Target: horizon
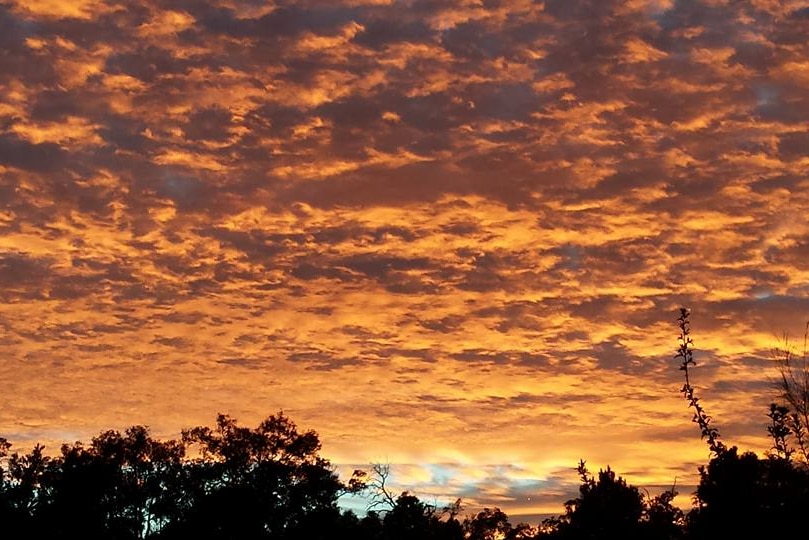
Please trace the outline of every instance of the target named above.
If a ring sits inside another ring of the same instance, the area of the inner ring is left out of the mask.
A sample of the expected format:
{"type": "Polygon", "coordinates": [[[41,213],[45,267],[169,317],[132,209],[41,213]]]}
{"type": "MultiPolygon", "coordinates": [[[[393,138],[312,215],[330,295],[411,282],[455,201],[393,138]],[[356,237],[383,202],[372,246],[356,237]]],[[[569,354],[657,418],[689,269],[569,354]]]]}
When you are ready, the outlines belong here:
{"type": "MultiPolygon", "coordinates": [[[[676,358],[678,307],[691,308],[695,361],[693,384],[726,443],[762,455],[768,450],[767,405],[776,400],[777,348],[803,348],[809,305],[809,3],[795,0],[609,0],[349,0],[53,1],[0,2],[0,335],[3,358],[0,433],[23,452],[32,444],[86,441],[103,430],[145,425],[161,440],[226,413],[249,427],[282,409],[300,428],[318,432],[324,456],[340,468],[388,462],[400,490],[528,515],[557,514],[579,485],[575,465],[583,458],[594,471],[608,466],[635,486],[695,486],[708,451],[680,390],[683,383],[676,358]]],[[[688,507],[691,493],[683,488],[677,502],[688,507]]]]}

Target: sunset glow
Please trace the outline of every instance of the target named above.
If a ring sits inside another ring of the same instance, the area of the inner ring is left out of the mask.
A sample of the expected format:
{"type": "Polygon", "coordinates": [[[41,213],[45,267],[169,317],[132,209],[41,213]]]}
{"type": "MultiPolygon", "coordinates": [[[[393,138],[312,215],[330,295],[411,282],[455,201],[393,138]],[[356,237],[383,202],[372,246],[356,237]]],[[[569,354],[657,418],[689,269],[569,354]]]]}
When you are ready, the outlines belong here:
{"type": "Polygon", "coordinates": [[[39,440],[55,453],[64,441],[86,440],[102,430],[145,423],[157,437],[176,437],[183,427],[210,424],[220,411],[250,425],[279,410],[322,437],[324,454],[343,470],[389,462],[396,486],[433,501],[463,498],[466,507],[498,506],[514,517],[558,513],[579,485],[574,468],[581,458],[594,470],[609,465],[634,484],[654,489],[676,483],[686,506],[708,451],[680,393],[682,380],[675,355],[678,307],[691,307],[696,363],[692,381],[725,441],[761,453],[768,449],[766,407],[775,396],[773,351],[785,333],[802,343],[809,304],[809,3],[796,0],[386,0],[144,0],[13,0],[0,4],[0,300],[0,434],[22,451],[39,440]]]}

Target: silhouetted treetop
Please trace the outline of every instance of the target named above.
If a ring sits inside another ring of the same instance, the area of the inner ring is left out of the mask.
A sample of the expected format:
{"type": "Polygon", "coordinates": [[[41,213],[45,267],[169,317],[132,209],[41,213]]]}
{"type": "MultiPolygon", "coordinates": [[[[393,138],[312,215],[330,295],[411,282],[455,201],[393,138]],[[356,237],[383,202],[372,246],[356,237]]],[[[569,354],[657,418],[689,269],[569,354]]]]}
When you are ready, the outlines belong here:
{"type": "Polygon", "coordinates": [[[346,481],[340,479],[330,461],[320,455],[321,443],[315,431],[302,431],[282,412],[267,417],[255,427],[241,426],[235,418],[220,413],[213,426],[198,426],[183,430],[179,440],[156,441],[145,426],[133,426],[121,432],[108,429],[86,443],[63,444],[58,455],[48,456],[40,444],[27,453],[12,452],[10,442],[0,437],[0,536],[18,538],[131,540],[135,539],[276,540],[602,540],[716,540],[726,538],[780,538],[805,529],[805,512],[809,505],[809,469],[806,458],[806,438],[809,368],[789,357],[781,363],[780,403],[770,404],[766,429],[774,443],[764,458],[724,444],[694,390],[690,369],[695,365],[688,309],[681,309],[677,321],[680,331],[676,356],[686,381],[681,389],[710,452],[708,464],[699,467],[699,483],[689,512],[674,506],[675,488],[650,497],[607,467],[592,476],[582,459],[577,466],[580,482],[578,495],[565,503],[563,514],[545,520],[538,528],[521,523],[514,526],[501,508],[484,508],[460,520],[461,501],[442,507],[427,503],[408,491],[395,492],[389,484],[390,466],[375,464],[368,473],[357,471],[346,481]],[[362,518],[339,507],[341,495],[363,492],[371,501],[362,518]]]}

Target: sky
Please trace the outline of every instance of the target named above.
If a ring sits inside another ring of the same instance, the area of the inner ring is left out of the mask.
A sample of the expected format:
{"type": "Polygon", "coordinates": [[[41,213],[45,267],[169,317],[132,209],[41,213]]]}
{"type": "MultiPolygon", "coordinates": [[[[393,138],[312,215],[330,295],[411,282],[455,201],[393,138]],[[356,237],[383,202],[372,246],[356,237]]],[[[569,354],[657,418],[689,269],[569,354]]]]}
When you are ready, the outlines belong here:
{"type": "Polygon", "coordinates": [[[651,490],[676,484],[686,506],[708,450],[681,395],[682,377],[676,360],[678,307],[691,308],[696,362],[692,382],[727,445],[766,452],[767,405],[773,400],[774,355],[785,333],[800,344],[809,310],[809,4],[798,0],[262,0],[15,0],[0,3],[0,430],[21,452],[40,440],[55,452],[62,441],[87,440],[102,430],[145,423],[156,437],[176,437],[182,428],[212,424],[221,411],[250,426],[281,409],[302,429],[315,429],[339,471],[390,463],[393,484],[431,502],[462,497],[468,509],[498,506],[513,517],[558,514],[579,483],[574,468],[584,458],[593,472],[608,465],[631,482],[651,490]]]}

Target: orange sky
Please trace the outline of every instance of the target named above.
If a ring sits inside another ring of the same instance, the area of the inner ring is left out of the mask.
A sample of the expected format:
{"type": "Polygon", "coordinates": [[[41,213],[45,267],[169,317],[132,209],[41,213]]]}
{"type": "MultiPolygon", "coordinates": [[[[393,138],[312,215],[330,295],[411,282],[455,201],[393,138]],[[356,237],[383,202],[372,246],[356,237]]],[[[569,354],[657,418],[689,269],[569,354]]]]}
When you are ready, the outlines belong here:
{"type": "Polygon", "coordinates": [[[679,392],[682,383],[675,359],[678,306],[693,308],[697,391],[727,443],[762,452],[768,445],[765,428],[774,370],[770,352],[784,331],[800,338],[809,313],[809,4],[798,0],[429,0],[172,0],[31,0],[0,3],[0,385],[0,432],[22,451],[34,442],[86,440],[100,430],[147,423],[159,437],[176,436],[181,428],[212,423],[220,411],[251,424],[281,408],[300,426],[320,433],[325,455],[344,468],[390,462],[395,483],[429,500],[463,496],[469,508],[498,505],[513,515],[559,512],[578,486],[574,468],[581,457],[595,470],[608,464],[638,486],[680,485],[685,504],[707,450],[679,392]]]}

